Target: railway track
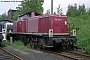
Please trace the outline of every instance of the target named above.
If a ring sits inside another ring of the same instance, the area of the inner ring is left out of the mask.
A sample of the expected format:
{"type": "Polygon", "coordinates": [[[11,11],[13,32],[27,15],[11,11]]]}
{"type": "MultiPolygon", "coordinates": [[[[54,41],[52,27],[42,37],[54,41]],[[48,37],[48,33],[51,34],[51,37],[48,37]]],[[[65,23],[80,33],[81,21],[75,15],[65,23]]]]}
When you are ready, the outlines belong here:
{"type": "Polygon", "coordinates": [[[83,54],[78,52],[72,51],[64,51],[60,54],[71,59],[76,60],[90,60],[90,55],[83,54]]]}
{"type": "Polygon", "coordinates": [[[4,49],[0,47],[0,60],[24,60],[19,57],[15,55],[4,49]],[[1,57],[2,57],[2,58],[1,59],[1,57]]]}
{"type": "Polygon", "coordinates": [[[65,59],[63,60],[90,60],[90,55],[88,55],[76,52],[72,51],[64,51],[57,53],[59,52],[55,52],[47,50],[42,50],[48,53],[53,54],[57,56],[59,56],[63,58],[65,59]]]}

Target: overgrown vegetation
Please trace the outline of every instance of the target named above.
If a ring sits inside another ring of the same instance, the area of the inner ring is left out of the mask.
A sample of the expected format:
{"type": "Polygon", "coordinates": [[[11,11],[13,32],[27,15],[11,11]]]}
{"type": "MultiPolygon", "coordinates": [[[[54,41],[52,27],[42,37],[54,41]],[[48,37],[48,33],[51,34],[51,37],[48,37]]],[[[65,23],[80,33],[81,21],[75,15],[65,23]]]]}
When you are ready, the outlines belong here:
{"type": "Polygon", "coordinates": [[[84,4],[82,5],[77,6],[76,2],[74,5],[69,5],[68,8],[67,12],[67,16],[72,17],[74,17],[82,15],[86,13],[85,5],[84,4]]]}
{"type": "Polygon", "coordinates": [[[90,21],[90,8],[86,9],[85,5],[84,4],[82,5],[77,6],[77,4],[73,4],[75,5],[69,5],[68,8],[67,14],[69,22],[73,22],[75,26],[75,28],[77,32],[77,37],[78,41],[77,39],[77,45],[80,46],[84,47],[85,48],[85,52],[88,54],[90,54],[90,47],[89,49],[90,45],[89,42],[90,44],[90,32],[89,34],[90,30],[90,25],[89,27],[90,21]]]}
{"type": "Polygon", "coordinates": [[[0,20],[7,20],[8,19],[8,15],[6,13],[2,13],[4,14],[0,15],[0,20]]]}
{"type": "Polygon", "coordinates": [[[30,45],[28,44],[25,46],[23,42],[20,40],[16,41],[13,41],[15,42],[11,45],[14,47],[20,50],[22,50],[26,52],[28,52],[28,51],[30,47],[30,45]]]}
{"type": "Polygon", "coordinates": [[[7,41],[1,43],[1,45],[2,47],[6,47],[7,45],[11,45],[10,44],[8,41],[6,42],[7,41]]]}
{"type": "Polygon", "coordinates": [[[42,6],[44,2],[44,0],[24,0],[20,5],[19,4],[17,8],[16,6],[17,11],[15,13],[13,17],[13,20],[16,20],[17,19],[19,15],[24,14],[28,12],[32,12],[32,11],[42,15],[43,11],[43,7],[42,6]]]}
{"type": "Polygon", "coordinates": [[[68,18],[69,22],[73,22],[75,26],[74,26],[77,32],[77,40],[78,38],[77,43],[78,46],[83,46],[85,49],[86,53],[90,54],[90,43],[89,45],[90,41],[90,32],[89,34],[90,30],[90,25],[89,27],[90,21],[90,16],[89,18],[90,15],[88,14],[84,14],[84,15],[76,17],[70,17],[68,18]]]}
{"type": "MultiPolygon", "coordinates": [[[[7,40],[7,41],[2,43],[2,46],[5,47],[8,45],[13,46],[13,47],[23,51],[28,52],[29,49],[34,49],[34,45],[32,43],[30,46],[29,42],[27,45],[24,45],[24,41],[23,43],[22,40],[18,40],[14,41],[15,42],[11,44],[9,40],[7,40]]],[[[40,48],[37,48],[37,50],[40,50],[40,48]]]]}

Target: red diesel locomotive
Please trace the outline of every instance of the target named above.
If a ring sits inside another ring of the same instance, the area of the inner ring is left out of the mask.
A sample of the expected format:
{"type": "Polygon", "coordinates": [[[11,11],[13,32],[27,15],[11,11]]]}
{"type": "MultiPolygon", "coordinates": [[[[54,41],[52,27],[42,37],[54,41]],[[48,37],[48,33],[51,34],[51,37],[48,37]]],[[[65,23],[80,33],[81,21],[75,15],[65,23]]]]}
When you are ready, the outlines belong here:
{"type": "Polygon", "coordinates": [[[73,36],[70,36],[70,34],[68,30],[69,30],[68,24],[67,17],[66,15],[60,15],[56,14],[48,15],[44,15],[40,16],[39,14],[33,12],[29,12],[27,13],[22,15],[18,17],[18,20],[13,23],[13,32],[10,33],[10,37],[11,36],[15,39],[22,39],[24,42],[32,44],[36,47],[56,47],[60,48],[67,47],[65,48],[70,47],[74,46],[74,45],[76,42],[76,31],[74,30],[72,30],[73,34],[73,36]]]}

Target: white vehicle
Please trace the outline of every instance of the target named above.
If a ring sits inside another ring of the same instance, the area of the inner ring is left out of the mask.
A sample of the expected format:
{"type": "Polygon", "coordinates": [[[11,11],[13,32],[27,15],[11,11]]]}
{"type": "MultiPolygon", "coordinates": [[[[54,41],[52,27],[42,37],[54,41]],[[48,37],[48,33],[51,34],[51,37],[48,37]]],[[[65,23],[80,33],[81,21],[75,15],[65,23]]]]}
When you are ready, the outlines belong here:
{"type": "Polygon", "coordinates": [[[12,28],[13,24],[14,23],[9,22],[5,23],[3,29],[2,27],[2,32],[3,40],[1,41],[6,41],[7,40],[6,36],[7,38],[7,32],[12,32],[12,28]]]}

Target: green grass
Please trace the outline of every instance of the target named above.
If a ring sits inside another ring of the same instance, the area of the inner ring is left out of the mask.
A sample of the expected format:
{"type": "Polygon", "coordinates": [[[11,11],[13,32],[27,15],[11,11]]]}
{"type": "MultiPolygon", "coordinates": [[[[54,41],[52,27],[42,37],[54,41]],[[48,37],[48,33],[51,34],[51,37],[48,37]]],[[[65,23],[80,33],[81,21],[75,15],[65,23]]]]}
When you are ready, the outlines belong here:
{"type": "MultiPolygon", "coordinates": [[[[16,41],[13,41],[15,42],[11,45],[14,47],[20,50],[22,50],[28,52],[29,49],[34,49],[34,45],[32,43],[30,46],[29,42],[27,45],[23,45],[25,44],[20,40],[16,41]]],[[[39,51],[40,51],[40,48],[35,49],[39,51]]]]}
{"type": "Polygon", "coordinates": [[[70,17],[68,18],[69,22],[73,22],[75,26],[74,26],[77,32],[77,37],[78,41],[77,39],[77,45],[85,47],[85,49],[86,53],[90,54],[90,47],[89,49],[90,45],[89,42],[90,44],[90,19],[89,15],[82,15],[84,16],[74,17],[70,17]]]}
{"type": "Polygon", "coordinates": [[[13,44],[12,45],[13,47],[23,51],[28,52],[28,51],[30,47],[30,45],[29,44],[25,46],[23,42],[20,40],[16,41],[15,40],[13,44]]]}
{"type": "Polygon", "coordinates": [[[10,45],[9,41],[8,40],[1,43],[2,47],[7,47],[5,46],[10,45]]]}
{"type": "MultiPolygon", "coordinates": [[[[14,43],[11,44],[9,40],[7,40],[7,41],[2,43],[2,44],[4,47],[8,45],[13,46],[13,47],[23,51],[28,52],[29,49],[34,49],[34,45],[32,43],[30,46],[29,42],[27,45],[23,45],[25,44],[21,41],[23,40],[15,40],[14,43]]],[[[36,49],[40,51],[40,48],[38,48],[36,49]]]]}

